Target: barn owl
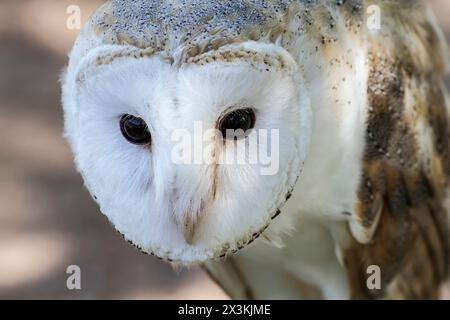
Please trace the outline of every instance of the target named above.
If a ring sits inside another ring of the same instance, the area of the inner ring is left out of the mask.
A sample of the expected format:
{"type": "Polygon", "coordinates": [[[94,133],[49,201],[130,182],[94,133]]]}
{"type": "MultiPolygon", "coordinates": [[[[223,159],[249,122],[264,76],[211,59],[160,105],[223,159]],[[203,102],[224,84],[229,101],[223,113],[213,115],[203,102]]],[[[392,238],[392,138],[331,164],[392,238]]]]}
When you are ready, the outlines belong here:
{"type": "Polygon", "coordinates": [[[102,211],[122,235],[142,251],[177,266],[202,265],[233,299],[297,299],[317,297],[328,299],[401,299],[436,298],[441,284],[446,280],[449,267],[449,237],[450,119],[447,93],[441,79],[448,65],[445,41],[425,0],[346,0],[114,0],[105,2],[84,27],[70,55],[70,62],[62,80],[65,132],[86,185],[102,211]],[[192,151],[192,144],[179,144],[180,139],[199,136],[195,132],[198,123],[202,129],[216,132],[201,142],[208,145],[201,162],[174,162],[174,154],[185,155],[192,151]],[[263,174],[263,162],[228,163],[219,161],[220,156],[244,149],[244,161],[261,150],[277,157],[276,173],[263,174]],[[249,148],[252,134],[265,131],[278,133],[270,138],[253,140],[256,149],[249,148]],[[379,285],[369,286],[370,271],[379,269],[379,285]],[[242,133],[227,136],[229,130],[242,133]]]}

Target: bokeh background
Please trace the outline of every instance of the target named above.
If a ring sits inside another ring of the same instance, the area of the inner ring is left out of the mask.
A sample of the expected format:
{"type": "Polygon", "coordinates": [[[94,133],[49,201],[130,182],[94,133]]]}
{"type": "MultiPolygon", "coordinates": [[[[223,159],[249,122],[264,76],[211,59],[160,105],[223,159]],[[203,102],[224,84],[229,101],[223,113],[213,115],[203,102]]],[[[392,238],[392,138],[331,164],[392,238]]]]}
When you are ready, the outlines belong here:
{"type": "MultiPolygon", "coordinates": [[[[67,62],[67,55],[79,31],[66,29],[67,7],[73,4],[81,6],[83,23],[91,14],[103,1],[91,0],[0,0],[0,299],[211,299],[226,298],[225,294],[199,269],[175,271],[168,265],[138,252],[121,238],[102,215],[83,187],[82,180],[75,170],[69,148],[62,136],[63,126],[63,116],[60,103],[59,75],[67,62]],[[79,265],[82,271],[82,290],[69,291],[66,286],[66,268],[70,265],[79,265]]],[[[446,33],[450,36],[450,0],[427,0],[432,3],[446,33]]]]}

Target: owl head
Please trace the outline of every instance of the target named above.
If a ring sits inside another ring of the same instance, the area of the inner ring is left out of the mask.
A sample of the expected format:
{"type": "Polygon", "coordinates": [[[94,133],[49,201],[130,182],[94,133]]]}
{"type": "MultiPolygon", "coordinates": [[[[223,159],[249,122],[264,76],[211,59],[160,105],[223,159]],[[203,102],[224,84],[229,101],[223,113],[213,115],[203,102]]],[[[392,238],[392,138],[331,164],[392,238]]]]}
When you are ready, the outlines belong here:
{"type": "Polygon", "coordinates": [[[311,112],[300,68],[288,52],[276,44],[249,40],[227,44],[186,57],[183,53],[183,43],[171,51],[152,47],[141,48],[129,43],[114,43],[91,39],[83,32],[72,52],[68,69],[63,78],[63,99],[66,135],[74,153],[77,166],[90,192],[104,213],[123,236],[142,250],[167,261],[186,265],[224,257],[247,246],[260,236],[276,217],[295,187],[307,153],[310,133],[311,112]]]}

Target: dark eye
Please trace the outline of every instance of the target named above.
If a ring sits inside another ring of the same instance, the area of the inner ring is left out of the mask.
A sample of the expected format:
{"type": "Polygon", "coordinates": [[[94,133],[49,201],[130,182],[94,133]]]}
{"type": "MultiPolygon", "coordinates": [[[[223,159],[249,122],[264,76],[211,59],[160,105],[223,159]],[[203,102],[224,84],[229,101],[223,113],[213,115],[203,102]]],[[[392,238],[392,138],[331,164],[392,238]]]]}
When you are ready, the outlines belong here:
{"type": "Polygon", "coordinates": [[[129,142],[134,144],[141,145],[146,145],[151,143],[151,135],[147,125],[143,119],[126,114],[127,115],[123,115],[120,121],[120,128],[123,135],[129,142]]]}
{"type": "Polygon", "coordinates": [[[219,124],[219,128],[221,131],[224,138],[233,139],[239,139],[244,137],[247,131],[254,128],[256,120],[255,112],[249,108],[241,109],[231,112],[223,117],[219,124]],[[242,130],[240,133],[235,131],[242,130]]]}

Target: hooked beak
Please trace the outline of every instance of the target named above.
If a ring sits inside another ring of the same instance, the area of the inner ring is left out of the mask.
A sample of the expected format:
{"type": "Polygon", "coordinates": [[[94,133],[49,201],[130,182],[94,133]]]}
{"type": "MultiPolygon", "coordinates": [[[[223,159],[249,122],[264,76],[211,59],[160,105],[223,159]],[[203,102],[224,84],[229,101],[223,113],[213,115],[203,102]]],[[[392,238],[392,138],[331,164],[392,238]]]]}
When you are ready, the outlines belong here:
{"type": "Polygon", "coordinates": [[[192,206],[192,201],[180,218],[182,219],[176,219],[177,224],[184,237],[185,241],[190,245],[194,244],[194,239],[198,228],[204,215],[204,201],[202,200],[199,207],[195,210],[192,206]]]}
{"type": "Polygon", "coordinates": [[[179,225],[183,234],[185,240],[187,244],[192,245],[194,242],[194,238],[199,220],[197,216],[197,218],[193,217],[190,217],[189,213],[185,213],[185,218],[182,224],[183,225],[179,225]]]}

